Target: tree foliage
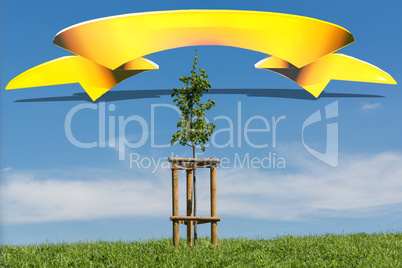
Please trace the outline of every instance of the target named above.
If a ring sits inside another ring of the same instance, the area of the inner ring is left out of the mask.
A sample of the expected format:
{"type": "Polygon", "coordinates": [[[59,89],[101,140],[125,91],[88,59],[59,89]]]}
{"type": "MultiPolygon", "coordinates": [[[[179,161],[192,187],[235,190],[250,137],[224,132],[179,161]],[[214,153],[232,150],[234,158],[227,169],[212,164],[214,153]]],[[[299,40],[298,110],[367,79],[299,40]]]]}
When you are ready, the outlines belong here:
{"type": "Polygon", "coordinates": [[[191,76],[184,76],[179,79],[183,84],[183,88],[174,88],[171,96],[174,97],[174,101],[180,110],[181,114],[180,120],[177,124],[179,130],[172,135],[171,146],[176,142],[184,146],[186,145],[193,148],[193,157],[195,157],[195,146],[200,145],[202,151],[205,151],[205,144],[207,143],[215,128],[214,124],[206,121],[205,111],[209,110],[216,105],[214,100],[209,99],[204,103],[202,103],[201,99],[206,92],[210,92],[211,85],[207,79],[208,77],[205,70],[197,67],[197,60],[199,57],[197,54],[197,50],[195,50],[195,55],[191,72],[191,76]]]}

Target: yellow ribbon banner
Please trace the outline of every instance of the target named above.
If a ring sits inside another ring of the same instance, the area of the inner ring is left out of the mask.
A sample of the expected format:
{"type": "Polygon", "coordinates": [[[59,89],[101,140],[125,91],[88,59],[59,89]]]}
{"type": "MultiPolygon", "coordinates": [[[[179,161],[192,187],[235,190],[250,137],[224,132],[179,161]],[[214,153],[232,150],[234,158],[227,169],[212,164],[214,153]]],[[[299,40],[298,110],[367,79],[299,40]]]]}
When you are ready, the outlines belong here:
{"type": "Polygon", "coordinates": [[[158,65],[143,57],[156,52],[180,47],[206,45],[215,45],[237,47],[256,51],[271,55],[257,63],[254,67],[270,70],[281,74],[291,79],[317,98],[331,79],[380,83],[397,84],[391,76],[375,66],[351,57],[334,52],[354,41],[353,35],[345,29],[334,24],[311,18],[287,14],[253,11],[219,10],[179,10],[175,11],[147,12],[107,17],[77,24],[60,31],[54,38],[53,43],[75,54],[50,61],[35,67],[19,75],[8,84],[6,89],[33,87],[72,83],[79,83],[94,101],[118,83],[129,77],[145,71],[159,69],[158,65]]]}

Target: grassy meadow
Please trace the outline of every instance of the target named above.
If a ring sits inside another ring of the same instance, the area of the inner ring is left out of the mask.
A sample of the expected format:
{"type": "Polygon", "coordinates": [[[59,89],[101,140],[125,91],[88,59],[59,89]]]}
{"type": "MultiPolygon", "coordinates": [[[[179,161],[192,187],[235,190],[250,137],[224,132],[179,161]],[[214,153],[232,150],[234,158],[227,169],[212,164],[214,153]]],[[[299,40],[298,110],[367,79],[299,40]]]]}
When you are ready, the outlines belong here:
{"type": "Polygon", "coordinates": [[[185,238],[180,240],[180,248],[173,248],[171,239],[163,239],[144,241],[125,242],[121,241],[113,242],[100,241],[96,242],[88,242],[28,245],[24,246],[0,245],[0,267],[145,267],[402,267],[402,233],[367,234],[363,233],[342,235],[305,236],[301,237],[288,236],[271,239],[246,239],[242,238],[224,239],[218,239],[218,246],[215,250],[207,237],[199,239],[197,247],[187,247],[185,238]]]}

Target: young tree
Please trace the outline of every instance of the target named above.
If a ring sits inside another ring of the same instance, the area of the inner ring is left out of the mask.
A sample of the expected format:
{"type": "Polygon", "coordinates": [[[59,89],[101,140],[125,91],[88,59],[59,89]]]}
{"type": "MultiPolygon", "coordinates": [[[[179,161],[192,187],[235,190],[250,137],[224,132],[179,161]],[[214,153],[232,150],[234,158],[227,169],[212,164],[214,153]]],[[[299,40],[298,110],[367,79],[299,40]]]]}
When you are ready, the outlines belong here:
{"type": "MultiPolygon", "coordinates": [[[[208,77],[204,69],[197,68],[197,60],[199,57],[197,54],[197,50],[195,50],[195,55],[191,72],[191,76],[184,76],[179,79],[185,86],[181,88],[174,88],[171,96],[175,97],[173,101],[180,110],[181,114],[180,121],[176,124],[179,129],[172,137],[171,145],[178,141],[180,145],[192,147],[193,159],[196,155],[196,146],[200,146],[202,151],[205,152],[205,144],[207,143],[215,128],[215,125],[207,121],[205,114],[205,111],[210,109],[216,105],[214,100],[209,99],[204,103],[200,102],[205,92],[210,92],[211,85],[207,79],[208,77]]],[[[194,208],[194,216],[196,216],[196,173],[194,169],[193,176],[194,208]]],[[[197,245],[197,226],[195,223],[194,228],[194,244],[197,245]]]]}

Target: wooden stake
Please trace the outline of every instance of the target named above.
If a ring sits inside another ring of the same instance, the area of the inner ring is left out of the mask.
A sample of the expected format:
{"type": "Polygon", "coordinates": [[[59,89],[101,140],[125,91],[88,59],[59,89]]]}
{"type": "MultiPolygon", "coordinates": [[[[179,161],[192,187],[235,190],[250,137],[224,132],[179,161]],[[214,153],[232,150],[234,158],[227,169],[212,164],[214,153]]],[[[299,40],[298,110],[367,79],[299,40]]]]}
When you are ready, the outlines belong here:
{"type": "MultiPolygon", "coordinates": [[[[178,184],[178,175],[177,164],[173,163],[172,176],[172,202],[173,206],[172,207],[173,212],[173,216],[178,216],[179,214],[179,205],[178,184]]],[[[179,224],[178,220],[174,220],[173,223],[173,244],[175,247],[179,247],[179,224]]]]}
{"type": "MultiPolygon", "coordinates": [[[[193,207],[192,196],[192,187],[193,189],[192,182],[193,178],[192,169],[187,169],[187,181],[186,185],[187,189],[187,193],[186,197],[187,201],[187,216],[193,216],[193,210],[192,205],[193,207]]],[[[189,220],[187,222],[187,241],[190,246],[194,245],[193,244],[193,228],[192,230],[193,225],[193,221],[189,220]]]]}
{"type": "MultiPolygon", "coordinates": [[[[217,210],[216,189],[216,165],[217,164],[213,163],[210,168],[210,179],[211,209],[211,217],[217,217],[217,210]]],[[[211,222],[211,241],[212,243],[216,248],[217,244],[217,222],[215,221],[216,222],[211,222]]]]}
{"type": "Polygon", "coordinates": [[[211,223],[211,242],[216,248],[217,244],[217,222],[222,220],[217,215],[216,178],[216,164],[221,162],[219,159],[204,159],[206,160],[192,158],[188,159],[178,158],[169,158],[168,161],[172,163],[172,205],[173,215],[169,218],[173,223],[173,243],[175,247],[179,247],[179,224],[187,224],[187,241],[190,246],[192,245],[197,246],[197,224],[211,223]],[[196,217],[196,167],[210,168],[210,179],[211,217],[196,217]],[[186,200],[187,216],[179,216],[178,178],[178,169],[186,171],[187,178],[186,179],[186,200]]]}

